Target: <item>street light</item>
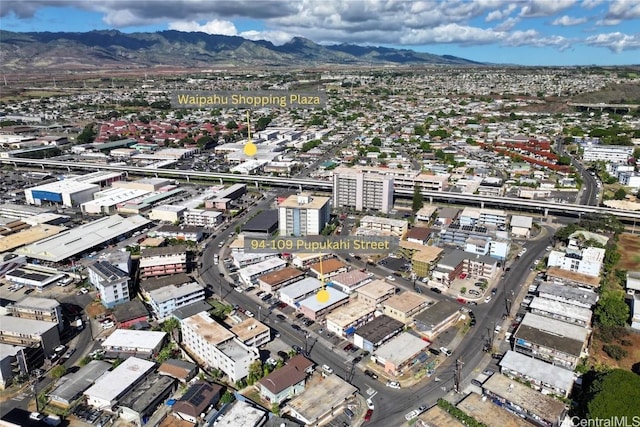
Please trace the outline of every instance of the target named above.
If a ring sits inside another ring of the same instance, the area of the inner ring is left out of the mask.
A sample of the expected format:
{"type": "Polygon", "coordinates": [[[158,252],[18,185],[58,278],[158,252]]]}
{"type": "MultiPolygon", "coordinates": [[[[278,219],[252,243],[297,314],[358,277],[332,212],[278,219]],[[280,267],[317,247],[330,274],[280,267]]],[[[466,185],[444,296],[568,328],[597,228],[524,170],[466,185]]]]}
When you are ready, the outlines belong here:
{"type": "Polygon", "coordinates": [[[261,308],[262,308],[259,304],[258,307],[258,320],[260,323],[261,319],[261,308]]]}

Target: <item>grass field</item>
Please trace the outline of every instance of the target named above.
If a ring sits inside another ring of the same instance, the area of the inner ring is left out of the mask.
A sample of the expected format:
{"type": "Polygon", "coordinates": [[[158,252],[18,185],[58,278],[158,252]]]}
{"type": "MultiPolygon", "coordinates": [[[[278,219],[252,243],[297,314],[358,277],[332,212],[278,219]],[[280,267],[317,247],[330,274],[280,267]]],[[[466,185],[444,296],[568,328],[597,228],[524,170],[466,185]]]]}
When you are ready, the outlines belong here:
{"type": "Polygon", "coordinates": [[[617,265],[618,270],[635,271],[640,270],[640,236],[627,233],[620,234],[618,245],[618,250],[621,254],[621,258],[617,265]]]}

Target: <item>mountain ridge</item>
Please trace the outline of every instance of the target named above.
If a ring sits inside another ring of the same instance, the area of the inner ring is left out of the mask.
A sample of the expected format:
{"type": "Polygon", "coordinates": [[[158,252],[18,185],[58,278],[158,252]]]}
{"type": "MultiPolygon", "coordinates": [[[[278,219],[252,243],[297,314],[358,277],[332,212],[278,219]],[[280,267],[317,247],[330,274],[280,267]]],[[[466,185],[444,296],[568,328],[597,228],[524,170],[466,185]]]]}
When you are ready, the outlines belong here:
{"type": "Polygon", "coordinates": [[[437,55],[404,49],[348,44],[322,45],[302,37],[295,37],[283,45],[277,45],[265,40],[252,41],[239,36],[214,35],[200,32],[184,32],[169,30],[155,32],[123,33],[117,30],[95,30],[87,32],[24,32],[20,33],[0,30],[0,71],[38,70],[93,69],[97,67],[110,68],[144,68],[160,66],[202,67],[217,66],[315,66],[335,64],[354,65],[483,65],[485,64],[449,55],[437,55]]]}

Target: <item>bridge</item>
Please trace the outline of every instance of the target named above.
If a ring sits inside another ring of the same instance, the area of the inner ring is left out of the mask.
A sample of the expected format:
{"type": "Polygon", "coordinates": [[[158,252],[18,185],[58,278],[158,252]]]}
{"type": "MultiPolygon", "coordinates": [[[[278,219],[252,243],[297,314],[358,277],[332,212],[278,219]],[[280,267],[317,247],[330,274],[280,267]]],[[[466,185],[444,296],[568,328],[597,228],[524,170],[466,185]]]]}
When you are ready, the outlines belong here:
{"type": "MultiPolygon", "coordinates": [[[[194,179],[228,181],[255,184],[258,188],[260,184],[287,188],[296,187],[300,190],[309,190],[330,191],[334,188],[332,181],[322,181],[310,179],[206,172],[169,169],[156,169],[116,165],[107,165],[84,162],[68,162],[56,160],[40,159],[2,158],[0,162],[15,166],[39,166],[44,170],[47,166],[51,168],[65,169],[69,172],[73,169],[116,171],[134,175],[151,175],[157,177],[163,176],[184,179],[188,182],[194,179]]],[[[614,216],[621,220],[634,221],[640,220],[640,211],[621,210],[603,207],[504,197],[487,196],[426,190],[422,190],[423,196],[431,202],[439,201],[447,203],[474,204],[483,208],[487,206],[541,213],[545,216],[549,214],[580,216],[584,214],[606,214],[614,216]]],[[[413,189],[395,189],[394,193],[400,197],[413,198],[413,189]]]]}

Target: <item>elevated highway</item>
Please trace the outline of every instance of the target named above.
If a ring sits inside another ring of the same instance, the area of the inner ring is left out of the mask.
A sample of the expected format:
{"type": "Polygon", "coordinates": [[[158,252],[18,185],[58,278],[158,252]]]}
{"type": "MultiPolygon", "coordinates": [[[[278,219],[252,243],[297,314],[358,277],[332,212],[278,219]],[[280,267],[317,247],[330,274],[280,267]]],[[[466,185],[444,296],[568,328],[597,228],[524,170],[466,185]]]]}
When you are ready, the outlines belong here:
{"type": "MultiPolygon", "coordinates": [[[[133,175],[180,178],[189,181],[194,179],[199,180],[215,180],[231,182],[243,182],[248,184],[263,185],[278,187],[297,187],[301,190],[310,190],[331,191],[333,187],[332,182],[309,179],[265,176],[178,170],[174,169],[156,169],[116,165],[107,165],[84,162],[68,162],[56,160],[11,158],[2,158],[1,162],[15,167],[23,166],[64,169],[70,171],[77,169],[96,171],[101,170],[122,172],[133,175]]],[[[621,220],[632,221],[640,221],[640,211],[621,210],[604,207],[572,204],[513,198],[423,190],[423,195],[431,202],[438,202],[468,204],[477,205],[481,207],[495,207],[512,210],[519,210],[539,213],[546,216],[547,214],[578,216],[591,213],[606,214],[614,216],[621,220]]],[[[395,195],[410,199],[413,195],[413,190],[407,189],[395,189],[395,195]]]]}

